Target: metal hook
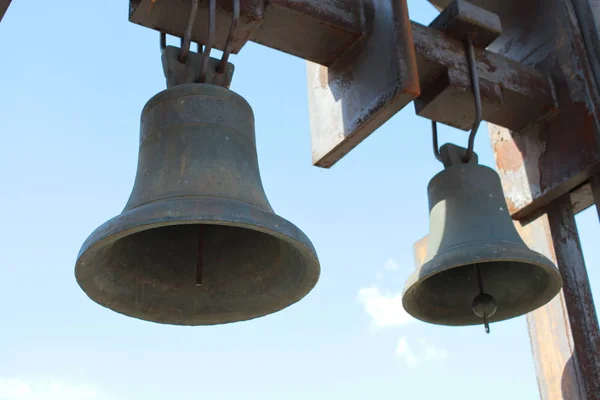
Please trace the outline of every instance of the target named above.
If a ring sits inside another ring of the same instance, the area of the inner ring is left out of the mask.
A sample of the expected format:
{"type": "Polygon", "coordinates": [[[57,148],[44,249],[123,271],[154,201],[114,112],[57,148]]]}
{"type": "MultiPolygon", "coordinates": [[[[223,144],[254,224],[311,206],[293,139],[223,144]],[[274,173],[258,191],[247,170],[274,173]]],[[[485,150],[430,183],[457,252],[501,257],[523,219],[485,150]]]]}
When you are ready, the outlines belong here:
{"type": "MultiPolygon", "coordinates": [[[[467,55],[472,87],[475,103],[475,118],[469,137],[467,150],[463,162],[468,163],[471,159],[473,155],[475,137],[482,119],[482,105],[480,92],[480,88],[472,39],[468,37],[467,42],[467,55]]],[[[432,130],[433,138],[434,154],[437,160],[442,161],[439,151],[437,133],[437,125],[435,121],[432,121],[432,130]]]]}
{"type": "Polygon", "coordinates": [[[438,142],[437,124],[436,121],[431,120],[432,126],[432,134],[433,148],[435,157],[438,161],[443,162],[443,159],[442,159],[439,151],[438,142]]]}
{"type": "Polygon", "coordinates": [[[162,32],[160,32],[160,49],[162,53],[165,50],[166,46],[166,33],[162,32]]]}
{"type": "Polygon", "coordinates": [[[216,4],[216,0],[209,0],[208,32],[207,42],[204,47],[204,50],[202,54],[202,63],[199,81],[201,83],[205,83],[207,73],[209,60],[211,51],[213,46],[215,33],[215,24],[216,4]]]}
{"type": "Polygon", "coordinates": [[[225,72],[226,66],[233,47],[233,42],[237,28],[239,20],[240,12],[240,0],[233,0],[233,8],[232,19],[230,28],[226,42],[224,51],[221,59],[219,64],[217,68],[217,73],[221,73],[225,72]]]}
{"type": "Polygon", "coordinates": [[[179,60],[182,63],[186,63],[188,54],[190,49],[191,41],[191,37],[193,26],[195,21],[198,8],[198,0],[192,0],[191,10],[189,15],[188,24],[184,36],[182,40],[181,49],[179,60]]]}
{"type": "Polygon", "coordinates": [[[467,163],[472,159],[474,144],[476,134],[482,119],[482,107],[479,82],[472,39],[469,37],[467,40],[467,46],[469,67],[475,104],[475,120],[473,124],[471,132],[469,136],[467,152],[465,156],[464,162],[467,163]]]}

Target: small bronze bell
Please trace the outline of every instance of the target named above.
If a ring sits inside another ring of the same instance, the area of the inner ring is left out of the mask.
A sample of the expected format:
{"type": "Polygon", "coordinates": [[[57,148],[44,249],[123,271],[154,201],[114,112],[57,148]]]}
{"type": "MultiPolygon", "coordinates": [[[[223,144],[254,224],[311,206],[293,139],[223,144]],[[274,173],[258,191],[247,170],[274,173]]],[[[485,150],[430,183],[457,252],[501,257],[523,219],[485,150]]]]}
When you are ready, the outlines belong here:
{"type": "Polygon", "coordinates": [[[75,273],[78,283],[88,296],[96,302],[117,312],[141,319],[161,323],[183,325],[212,325],[247,320],[276,312],[302,299],[316,284],[320,271],[317,255],[309,239],[294,225],[274,213],[265,195],[259,174],[252,109],[242,97],[222,87],[205,84],[182,84],[163,91],[148,101],[142,112],[139,160],[134,187],[124,211],[98,228],[83,244],[76,263],[75,273]]]}
{"type": "Polygon", "coordinates": [[[529,249],[520,237],[510,217],[498,174],[493,169],[477,164],[475,156],[468,164],[463,164],[457,154],[464,154],[464,149],[451,145],[444,145],[440,151],[446,168],[431,180],[428,187],[430,215],[430,230],[427,253],[423,264],[409,278],[403,291],[403,306],[408,313],[417,319],[435,324],[459,326],[484,323],[489,333],[488,323],[509,319],[533,311],[550,301],[561,290],[562,282],[559,272],[552,262],[542,255],[529,249]]]}

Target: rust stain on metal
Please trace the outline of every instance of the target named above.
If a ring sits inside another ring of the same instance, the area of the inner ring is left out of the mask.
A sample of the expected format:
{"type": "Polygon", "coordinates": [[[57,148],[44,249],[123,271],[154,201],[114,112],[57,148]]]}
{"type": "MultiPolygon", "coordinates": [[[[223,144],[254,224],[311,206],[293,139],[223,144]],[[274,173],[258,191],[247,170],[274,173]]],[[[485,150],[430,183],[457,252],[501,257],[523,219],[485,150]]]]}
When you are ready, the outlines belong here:
{"type": "Polygon", "coordinates": [[[354,45],[359,42],[365,33],[364,20],[362,3],[356,0],[330,0],[326,1],[306,0],[271,0],[265,3],[265,18],[258,29],[253,33],[251,40],[264,45],[328,67],[333,63],[354,45]]]}
{"type": "Polygon", "coordinates": [[[416,62],[410,33],[410,22],[405,0],[398,0],[391,2],[384,0],[375,0],[368,3],[373,7],[366,7],[364,12],[366,36],[327,69],[327,85],[323,87],[325,71],[323,67],[314,63],[308,63],[307,70],[309,93],[309,104],[314,165],[328,169],[413,99],[420,91],[416,68],[416,62]]]}
{"type": "Polygon", "coordinates": [[[328,71],[327,67],[325,67],[321,66],[319,69],[319,80],[322,88],[326,88],[329,84],[329,80],[328,71]]]}
{"type": "Polygon", "coordinates": [[[523,164],[523,155],[519,149],[514,141],[500,140],[495,142],[493,146],[495,154],[498,154],[496,161],[497,168],[506,171],[517,171],[522,168],[523,164]]]}
{"type": "MultiPolygon", "coordinates": [[[[475,49],[476,64],[480,79],[485,82],[498,85],[502,90],[503,100],[492,113],[489,110],[485,120],[515,130],[520,130],[544,118],[555,111],[556,107],[552,89],[546,76],[534,67],[523,64],[497,53],[482,49],[475,49]]],[[[425,88],[434,83],[436,79],[448,69],[456,70],[466,74],[468,70],[466,51],[463,41],[451,38],[436,29],[428,27],[412,22],[412,32],[413,36],[421,87],[425,88]]]]}
{"type": "Polygon", "coordinates": [[[577,363],[581,387],[585,389],[589,399],[600,399],[600,331],[592,294],[584,260],[576,224],[570,200],[565,197],[553,204],[548,210],[548,218],[557,260],[563,280],[564,285],[563,290],[575,348],[574,355],[577,363]]]}

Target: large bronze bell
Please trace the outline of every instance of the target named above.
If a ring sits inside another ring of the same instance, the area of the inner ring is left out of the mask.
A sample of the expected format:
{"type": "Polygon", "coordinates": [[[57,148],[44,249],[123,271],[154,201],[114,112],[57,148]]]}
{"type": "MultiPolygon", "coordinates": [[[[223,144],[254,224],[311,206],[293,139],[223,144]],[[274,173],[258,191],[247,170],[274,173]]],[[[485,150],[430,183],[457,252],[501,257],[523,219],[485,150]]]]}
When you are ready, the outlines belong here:
{"type": "Polygon", "coordinates": [[[316,284],[320,271],[317,255],[309,239],[294,225],[274,213],[266,197],[259,174],[252,109],[242,97],[222,87],[205,84],[184,84],[163,91],[148,101],[142,112],[138,169],[132,193],[123,212],[96,229],[82,246],[76,264],[75,273],[78,283],[88,296],[96,302],[117,312],[144,320],[176,325],[208,325],[247,320],[276,312],[302,299],[316,284]]]}
{"type": "MultiPolygon", "coordinates": [[[[403,306],[408,313],[417,319],[431,323],[451,326],[470,325],[485,323],[489,333],[488,323],[509,319],[535,310],[550,301],[561,290],[562,282],[559,272],[552,262],[542,255],[529,249],[520,237],[510,217],[498,174],[493,169],[480,165],[475,162],[466,164],[459,162],[446,162],[447,167],[430,181],[428,188],[430,216],[430,230],[427,253],[424,263],[409,278],[403,291],[403,306]]],[[[446,155],[454,153],[445,144],[441,153],[446,155]]]]}

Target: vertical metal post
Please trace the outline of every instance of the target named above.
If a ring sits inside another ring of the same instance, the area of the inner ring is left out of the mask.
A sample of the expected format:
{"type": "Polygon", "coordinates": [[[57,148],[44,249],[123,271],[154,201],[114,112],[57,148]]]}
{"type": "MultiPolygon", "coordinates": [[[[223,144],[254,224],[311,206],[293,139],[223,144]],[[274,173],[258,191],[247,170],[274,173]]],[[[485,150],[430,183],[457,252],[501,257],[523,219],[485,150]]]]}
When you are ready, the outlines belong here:
{"type": "Polygon", "coordinates": [[[600,398],[600,330],[578,233],[570,199],[566,196],[552,203],[548,209],[548,221],[555,252],[557,263],[563,279],[563,291],[567,313],[569,319],[574,350],[572,360],[575,366],[577,385],[581,391],[585,391],[587,395],[586,399],[595,400],[600,398]]]}
{"type": "MultiPolygon", "coordinates": [[[[564,293],[562,290],[552,301],[545,306],[532,312],[527,315],[528,328],[541,400],[588,400],[586,392],[580,382],[581,373],[573,358],[574,346],[564,293]]],[[[547,215],[544,215],[524,225],[516,224],[522,237],[531,248],[556,261],[556,252],[547,215]]]]}

